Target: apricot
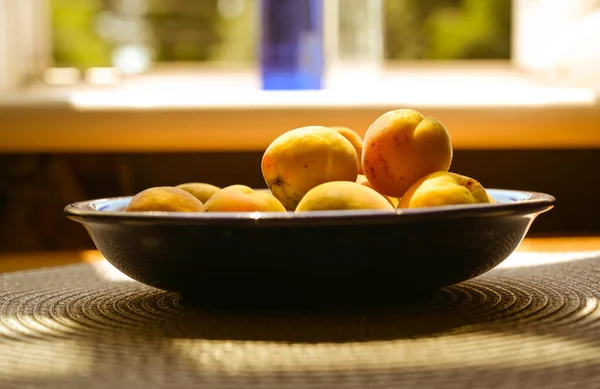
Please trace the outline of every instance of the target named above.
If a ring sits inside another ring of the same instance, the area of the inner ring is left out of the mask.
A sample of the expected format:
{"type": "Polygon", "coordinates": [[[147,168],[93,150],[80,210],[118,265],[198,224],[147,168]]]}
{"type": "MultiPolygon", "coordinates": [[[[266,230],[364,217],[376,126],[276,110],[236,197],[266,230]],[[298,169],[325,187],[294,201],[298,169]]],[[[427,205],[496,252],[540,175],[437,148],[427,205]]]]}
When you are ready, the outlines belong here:
{"type": "Polygon", "coordinates": [[[450,172],[442,171],[438,171],[424,176],[411,186],[400,200],[398,208],[409,208],[430,207],[447,205],[466,204],[491,203],[490,198],[482,185],[475,179],[462,175],[450,172]]]}
{"type": "Polygon", "coordinates": [[[298,205],[295,212],[330,210],[370,209],[387,210],[394,211],[394,208],[385,197],[373,189],[355,182],[345,181],[332,181],[318,185],[307,192],[298,205]]]}
{"type": "MultiPolygon", "coordinates": [[[[368,187],[375,190],[368,180],[364,174],[359,174],[356,181],[357,183],[368,187]]],[[[399,201],[397,198],[392,197],[382,194],[390,203],[395,209],[398,205],[399,201]]]]}
{"type": "Polygon", "coordinates": [[[126,212],[144,212],[153,211],[176,212],[198,212],[202,208],[203,203],[191,194],[179,188],[167,186],[161,187],[154,187],[143,190],[135,195],[125,209],[126,212]]]}
{"type": "Polygon", "coordinates": [[[203,203],[204,203],[215,193],[222,188],[206,183],[194,182],[190,182],[177,185],[176,187],[184,190],[188,192],[197,198],[203,203]]]}
{"type": "Polygon", "coordinates": [[[207,212],[286,212],[286,210],[279,200],[270,193],[263,190],[256,190],[244,185],[230,185],[219,190],[209,198],[200,211],[207,212]]]}
{"type": "Polygon", "coordinates": [[[423,176],[438,171],[448,171],[450,167],[453,153],[450,136],[445,126],[435,118],[425,117],[419,112],[409,109],[399,109],[386,112],[376,119],[367,130],[365,134],[362,158],[362,165],[363,171],[369,182],[377,191],[392,197],[402,197],[407,189],[423,176]]]}
{"type": "Polygon", "coordinates": [[[335,127],[330,127],[342,135],[351,142],[357,153],[358,161],[358,174],[362,174],[362,162],[361,164],[363,145],[363,138],[355,131],[347,127],[339,126],[333,126],[335,127]]]}
{"type": "Polygon", "coordinates": [[[287,131],[278,137],[268,146],[263,155],[261,163],[261,171],[267,185],[275,197],[284,205],[287,210],[294,210],[305,194],[311,189],[320,184],[331,181],[356,181],[357,175],[358,157],[353,145],[344,136],[328,127],[318,126],[306,126],[287,131]]]}

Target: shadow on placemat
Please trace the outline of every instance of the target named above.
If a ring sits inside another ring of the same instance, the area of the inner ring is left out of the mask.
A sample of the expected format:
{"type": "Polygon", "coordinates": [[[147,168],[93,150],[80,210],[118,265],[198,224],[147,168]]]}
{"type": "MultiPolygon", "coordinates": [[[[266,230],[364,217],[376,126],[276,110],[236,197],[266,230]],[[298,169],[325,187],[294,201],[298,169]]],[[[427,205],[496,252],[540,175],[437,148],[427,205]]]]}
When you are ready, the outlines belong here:
{"type": "MultiPolygon", "coordinates": [[[[451,311],[443,313],[445,304],[454,298],[451,291],[442,290],[418,296],[414,301],[393,305],[375,304],[371,306],[346,304],[334,308],[330,305],[320,306],[315,305],[288,307],[284,310],[279,306],[275,307],[263,304],[256,306],[217,306],[213,299],[210,305],[194,300],[174,300],[182,310],[163,323],[161,330],[166,337],[182,337],[225,340],[288,342],[296,343],[303,342],[313,343],[324,342],[355,342],[393,339],[428,335],[470,323],[473,318],[453,315],[451,311]],[[433,316],[444,317],[444,320],[432,320],[433,316]]],[[[139,304],[143,301],[129,301],[133,304],[139,304]]]]}

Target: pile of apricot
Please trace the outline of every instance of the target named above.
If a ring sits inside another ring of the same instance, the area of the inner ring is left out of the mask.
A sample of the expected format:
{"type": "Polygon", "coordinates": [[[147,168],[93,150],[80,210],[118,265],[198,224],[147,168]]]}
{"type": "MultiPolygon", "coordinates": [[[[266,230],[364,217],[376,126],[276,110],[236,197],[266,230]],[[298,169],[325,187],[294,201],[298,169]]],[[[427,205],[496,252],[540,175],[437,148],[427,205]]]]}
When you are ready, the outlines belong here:
{"type": "Polygon", "coordinates": [[[135,194],[125,211],[148,212],[301,212],[331,210],[368,209],[393,211],[397,208],[411,208],[463,204],[486,203],[494,201],[477,180],[450,171],[453,153],[451,138],[447,128],[438,120],[411,109],[397,109],[382,114],[366,130],[363,138],[355,130],[345,127],[307,126],[288,130],[273,140],[264,152],[260,166],[267,189],[253,189],[245,185],[235,184],[221,188],[203,181],[149,188],[135,194]]]}

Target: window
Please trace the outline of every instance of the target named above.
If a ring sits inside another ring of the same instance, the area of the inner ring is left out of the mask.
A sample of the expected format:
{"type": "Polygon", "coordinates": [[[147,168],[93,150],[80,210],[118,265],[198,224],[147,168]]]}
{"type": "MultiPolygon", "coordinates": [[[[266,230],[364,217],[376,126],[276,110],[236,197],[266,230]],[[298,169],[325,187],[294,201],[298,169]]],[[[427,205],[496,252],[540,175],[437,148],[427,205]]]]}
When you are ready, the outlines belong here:
{"type": "Polygon", "coordinates": [[[600,35],[600,0],[574,0],[566,1],[544,0],[514,0],[516,12],[513,17],[515,29],[514,44],[512,59],[521,68],[533,71],[538,75],[549,77],[554,80],[559,80],[569,85],[584,85],[600,91],[600,45],[597,40],[600,35]]]}
{"type": "MultiPolygon", "coordinates": [[[[37,0],[27,0],[19,7],[9,0],[0,0],[5,8],[5,16],[20,13],[34,24],[44,20],[47,56],[44,64],[27,72],[31,76],[39,76],[41,68],[50,64],[57,68],[73,68],[81,71],[97,67],[115,67],[125,73],[143,73],[152,67],[159,68],[175,64],[210,65],[214,67],[247,67],[255,65],[257,52],[258,0],[65,0],[47,0],[48,8],[44,10],[34,5],[37,0]]],[[[342,0],[324,0],[324,7],[335,8],[334,12],[325,12],[325,36],[343,37],[336,42],[342,46],[366,35],[370,35],[370,45],[382,45],[381,55],[386,61],[409,60],[468,59],[506,59],[510,58],[511,0],[342,0]]],[[[78,71],[62,75],[77,77],[78,71]]],[[[42,27],[37,36],[43,36],[42,27]]]]}
{"type": "MultiPolygon", "coordinates": [[[[258,0],[120,0],[0,0],[0,90],[39,80],[48,67],[62,69],[61,73],[46,72],[46,81],[83,82],[87,69],[102,68],[94,73],[96,81],[110,83],[119,72],[136,74],[175,67],[198,68],[250,68],[256,66],[258,14],[258,0]]],[[[597,68],[600,61],[600,46],[588,37],[600,35],[600,0],[323,0],[325,5],[325,37],[338,37],[336,45],[341,48],[344,43],[339,37],[369,36],[371,45],[381,44],[381,58],[389,64],[405,61],[472,60],[499,60],[510,61],[520,67],[576,85],[599,85],[597,68]],[[356,18],[364,13],[373,16],[365,23],[358,23],[356,18]]]]}
{"type": "MultiPolygon", "coordinates": [[[[53,56],[56,66],[106,66],[117,63],[128,54],[138,55],[142,61],[147,56],[158,62],[201,61],[245,63],[256,61],[256,34],[250,33],[257,30],[257,0],[210,0],[206,1],[188,0],[119,0],[107,1],[85,0],[51,0],[53,56]]],[[[510,52],[511,0],[344,0],[341,4],[336,0],[326,0],[325,7],[338,3],[339,36],[355,36],[351,29],[359,27],[353,21],[358,16],[372,28],[381,28],[379,18],[383,19],[383,34],[377,34],[384,43],[385,59],[471,59],[494,58],[509,59],[510,52]]],[[[330,19],[325,22],[336,23],[330,19]]]]}

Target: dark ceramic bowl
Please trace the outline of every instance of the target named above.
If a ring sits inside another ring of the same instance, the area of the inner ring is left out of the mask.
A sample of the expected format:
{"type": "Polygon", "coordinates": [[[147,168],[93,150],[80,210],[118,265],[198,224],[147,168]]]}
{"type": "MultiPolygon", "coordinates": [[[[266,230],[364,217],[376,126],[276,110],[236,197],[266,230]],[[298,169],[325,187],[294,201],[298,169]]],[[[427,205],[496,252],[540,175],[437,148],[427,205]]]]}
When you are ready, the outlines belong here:
{"type": "Polygon", "coordinates": [[[67,216],[85,227],[99,250],[111,264],[128,276],[147,285],[196,297],[251,301],[351,301],[385,297],[401,298],[421,291],[457,283],[477,276],[495,267],[515,250],[538,215],[552,208],[555,200],[551,195],[533,192],[491,189],[490,194],[497,200],[496,204],[461,205],[387,212],[381,211],[325,211],[302,213],[135,213],[122,211],[132,197],[100,199],[75,203],[64,208],[67,216]]]}

